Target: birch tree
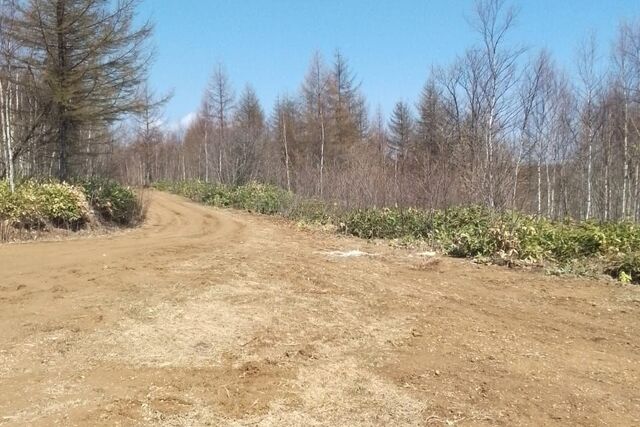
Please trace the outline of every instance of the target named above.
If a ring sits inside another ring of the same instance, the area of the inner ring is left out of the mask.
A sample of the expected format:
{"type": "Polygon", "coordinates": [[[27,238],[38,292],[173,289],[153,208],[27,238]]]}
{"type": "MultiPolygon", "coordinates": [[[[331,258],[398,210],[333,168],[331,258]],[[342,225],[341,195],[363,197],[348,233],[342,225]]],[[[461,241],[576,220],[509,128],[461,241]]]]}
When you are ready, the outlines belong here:
{"type": "Polygon", "coordinates": [[[475,14],[472,25],[481,37],[482,43],[481,53],[482,69],[482,76],[480,80],[482,92],[482,138],[484,142],[485,157],[484,162],[484,191],[488,205],[493,208],[497,206],[499,189],[498,185],[500,180],[497,175],[505,172],[500,169],[500,161],[497,156],[497,145],[504,142],[505,135],[513,125],[516,117],[515,111],[516,99],[513,95],[513,90],[518,82],[517,71],[517,61],[525,50],[508,48],[506,44],[506,37],[514,25],[517,14],[516,9],[506,6],[505,0],[477,0],[475,6],[475,14]]]}
{"type": "Polygon", "coordinates": [[[327,134],[328,86],[329,85],[327,72],[322,57],[317,51],[312,58],[301,89],[304,106],[305,131],[308,142],[312,147],[317,147],[318,153],[318,193],[322,197],[324,193],[325,175],[325,154],[327,142],[327,134]]]}
{"type": "Polygon", "coordinates": [[[585,203],[583,217],[587,220],[592,217],[593,199],[593,190],[594,152],[602,122],[599,116],[598,98],[601,92],[602,77],[597,70],[597,45],[595,34],[591,34],[582,44],[579,49],[578,65],[580,84],[579,88],[581,125],[580,136],[585,152],[586,173],[585,186],[585,203]]]}

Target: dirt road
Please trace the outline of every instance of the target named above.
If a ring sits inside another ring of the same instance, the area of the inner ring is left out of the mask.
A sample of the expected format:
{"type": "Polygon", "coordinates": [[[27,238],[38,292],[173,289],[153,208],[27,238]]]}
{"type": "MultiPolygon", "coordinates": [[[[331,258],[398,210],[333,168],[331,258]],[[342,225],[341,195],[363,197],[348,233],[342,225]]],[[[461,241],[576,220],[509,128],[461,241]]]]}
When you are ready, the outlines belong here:
{"type": "Polygon", "coordinates": [[[559,279],[531,273],[476,266],[467,261],[433,258],[364,241],[299,230],[278,220],[200,206],[166,194],[153,193],[147,223],[140,229],[107,237],[71,241],[0,246],[0,425],[259,425],[264,426],[357,425],[640,425],[640,288],[586,280],[559,279]],[[369,256],[341,256],[352,249],[367,252],[369,256]]]}

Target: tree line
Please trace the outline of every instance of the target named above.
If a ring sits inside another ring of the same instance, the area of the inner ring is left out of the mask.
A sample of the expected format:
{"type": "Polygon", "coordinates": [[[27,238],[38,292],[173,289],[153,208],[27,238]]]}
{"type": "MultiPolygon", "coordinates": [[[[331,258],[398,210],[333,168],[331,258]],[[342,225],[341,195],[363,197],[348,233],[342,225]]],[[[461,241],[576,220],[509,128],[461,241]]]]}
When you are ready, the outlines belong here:
{"type": "MultiPolygon", "coordinates": [[[[57,46],[36,49],[36,36],[20,27],[30,9],[23,6],[15,8],[18,20],[3,13],[3,31],[25,34],[11,38],[2,51],[26,50],[25,54],[2,53],[3,151],[0,173],[22,177],[52,174],[64,177],[71,167],[74,174],[111,174],[134,184],[148,184],[158,179],[181,180],[193,179],[235,185],[257,180],[278,185],[306,197],[320,198],[352,207],[409,206],[440,208],[462,204],[481,204],[497,209],[516,209],[555,219],[568,217],[599,220],[640,219],[640,21],[621,22],[609,49],[600,49],[593,34],[578,45],[573,73],[562,70],[549,51],[521,47],[509,41],[519,13],[502,0],[477,0],[469,23],[478,40],[449,64],[433,67],[415,101],[400,100],[386,118],[380,108],[371,111],[357,76],[340,50],[328,58],[314,54],[297,93],[282,94],[267,113],[250,84],[237,93],[223,65],[215,66],[194,120],[184,129],[170,132],[162,127],[162,107],[167,98],[157,97],[144,82],[144,43],[151,29],[127,27],[128,46],[139,49],[132,60],[135,78],[126,82],[115,110],[92,104],[68,111],[76,95],[61,96],[67,92],[44,73],[50,66],[43,58],[57,46]],[[126,113],[135,117],[123,126],[115,126],[126,113]],[[28,58],[13,66],[13,57],[28,58]]],[[[120,70],[90,73],[98,65],[90,60],[79,81],[88,84],[120,70]]],[[[107,8],[104,2],[81,0],[30,0],[27,5],[67,3],[78,5],[85,3],[107,8]]],[[[124,16],[132,16],[135,4],[125,2],[124,16]]],[[[55,17],[56,7],[40,8],[55,17]]],[[[30,21],[29,29],[35,31],[39,22],[30,21]]],[[[109,100],[108,86],[100,99],[109,100]]]]}

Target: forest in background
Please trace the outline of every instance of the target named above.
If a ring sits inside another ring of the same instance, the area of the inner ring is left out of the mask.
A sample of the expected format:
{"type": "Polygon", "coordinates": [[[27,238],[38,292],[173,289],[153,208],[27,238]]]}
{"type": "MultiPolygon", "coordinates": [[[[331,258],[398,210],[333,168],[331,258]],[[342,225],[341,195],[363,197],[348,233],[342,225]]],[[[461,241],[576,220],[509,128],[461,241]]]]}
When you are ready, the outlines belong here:
{"type": "Polygon", "coordinates": [[[476,203],[497,210],[513,209],[554,219],[640,220],[640,21],[620,22],[616,37],[606,49],[598,46],[595,35],[587,35],[576,51],[574,74],[562,69],[549,51],[514,45],[509,36],[517,22],[517,10],[502,0],[477,0],[469,22],[478,40],[450,64],[434,65],[417,99],[398,102],[389,116],[369,106],[358,76],[340,50],[327,58],[315,52],[297,93],[283,94],[267,112],[250,84],[238,92],[222,64],[216,67],[202,96],[196,119],[185,129],[170,131],[163,124],[162,108],[168,97],[155,95],[146,83],[150,53],[147,45],[153,31],[150,25],[134,28],[136,0],[121,1],[111,10],[107,2],[95,0],[2,1],[0,74],[2,146],[0,175],[12,182],[35,177],[113,177],[134,185],[148,185],[159,180],[194,180],[238,186],[253,181],[274,184],[299,195],[334,202],[349,208],[398,206],[436,209],[476,203]]]}

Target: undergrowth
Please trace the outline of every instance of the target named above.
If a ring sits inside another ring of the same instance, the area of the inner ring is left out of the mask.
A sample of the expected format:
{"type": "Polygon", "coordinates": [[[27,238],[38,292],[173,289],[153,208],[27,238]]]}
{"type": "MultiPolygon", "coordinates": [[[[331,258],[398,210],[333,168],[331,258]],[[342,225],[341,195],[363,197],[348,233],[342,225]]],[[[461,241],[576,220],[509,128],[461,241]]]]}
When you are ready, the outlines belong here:
{"type": "Polygon", "coordinates": [[[104,180],[80,181],[73,183],[63,183],[52,181],[40,181],[30,180],[19,183],[12,194],[7,182],[0,180],[0,221],[3,225],[3,235],[8,235],[7,229],[40,230],[49,227],[77,230],[86,226],[95,220],[120,225],[133,225],[139,218],[142,212],[141,202],[132,190],[112,181],[104,180]]]}
{"type": "Polygon", "coordinates": [[[81,181],[77,184],[80,185],[95,213],[102,221],[119,225],[127,226],[135,224],[143,215],[143,203],[135,192],[130,188],[111,180],[97,179],[81,181]]]}
{"type": "Polygon", "coordinates": [[[155,183],[154,188],[175,193],[204,204],[220,207],[228,207],[245,210],[256,213],[272,215],[282,213],[292,205],[293,198],[292,194],[275,186],[255,183],[234,187],[216,184],[210,184],[199,181],[175,182],[174,183],[164,182],[155,183]]]}
{"type": "Polygon", "coordinates": [[[253,183],[245,186],[233,187],[196,181],[174,183],[162,182],[155,184],[156,189],[172,192],[208,205],[241,209],[264,214],[278,214],[295,220],[333,226],[341,233],[367,239],[399,239],[425,242],[447,255],[516,264],[541,265],[551,267],[552,271],[580,274],[605,273],[624,282],[640,283],[640,227],[633,222],[552,221],[548,219],[513,211],[498,212],[480,206],[458,207],[442,210],[403,209],[397,208],[346,210],[318,200],[302,200],[276,186],[253,183]]]}

